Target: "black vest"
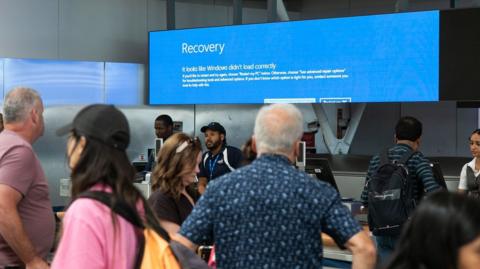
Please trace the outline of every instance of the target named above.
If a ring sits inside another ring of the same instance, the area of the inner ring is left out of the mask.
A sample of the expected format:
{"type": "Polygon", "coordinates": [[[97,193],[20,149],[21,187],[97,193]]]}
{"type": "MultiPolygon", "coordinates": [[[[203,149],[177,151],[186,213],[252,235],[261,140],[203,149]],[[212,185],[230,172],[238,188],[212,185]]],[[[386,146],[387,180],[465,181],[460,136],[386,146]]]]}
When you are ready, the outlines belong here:
{"type": "Polygon", "coordinates": [[[467,194],[470,196],[479,197],[480,199],[480,173],[476,178],[473,170],[470,166],[467,166],[466,172],[467,186],[467,194]]]}

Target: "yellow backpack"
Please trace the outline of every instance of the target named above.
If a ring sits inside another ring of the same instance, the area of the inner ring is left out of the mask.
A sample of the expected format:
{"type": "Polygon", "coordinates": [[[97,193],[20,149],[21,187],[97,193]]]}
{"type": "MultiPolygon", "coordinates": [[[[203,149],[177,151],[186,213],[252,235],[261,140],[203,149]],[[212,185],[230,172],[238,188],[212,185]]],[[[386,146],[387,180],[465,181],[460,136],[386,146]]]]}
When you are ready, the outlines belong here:
{"type": "Polygon", "coordinates": [[[137,257],[142,257],[140,261],[138,259],[136,263],[141,262],[141,264],[137,264],[136,268],[145,269],[179,269],[181,268],[177,260],[170,247],[169,243],[165,240],[157,233],[152,229],[146,227],[143,231],[144,244],[143,245],[143,255],[137,257]]]}
{"type": "Polygon", "coordinates": [[[136,227],[139,248],[134,268],[137,269],[208,269],[207,264],[197,255],[192,251],[179,243],[174,241],[170,241],[169,235],[159,224],[152,211],[148,205],[144,203],[145,215],[145,221],[142,220],[136,210],[131,208],[128,204],[123,201],[119,200],[114,201],[112,195],[109,193],[98,191],[87,191],[77,196],[80,198],[88,198],[96,200],[108,206],[113,212],[122,217],[136,227]]]}

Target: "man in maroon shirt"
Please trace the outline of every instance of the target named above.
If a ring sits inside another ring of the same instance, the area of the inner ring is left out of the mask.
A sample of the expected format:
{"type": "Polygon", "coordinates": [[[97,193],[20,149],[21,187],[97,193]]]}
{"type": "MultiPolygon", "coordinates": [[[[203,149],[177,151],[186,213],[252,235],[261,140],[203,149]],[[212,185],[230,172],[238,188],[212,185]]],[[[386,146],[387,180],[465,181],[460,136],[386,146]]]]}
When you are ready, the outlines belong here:
{"type": "Polygon", "coordinates": [[[5,130],[0,135],[0,268],[28,268],[37,269],[50,268],[44,259],[53,245],[55,226],[52,208],[48,192],[48,184],[39,161],[31,146],[44,133],[43,108],[42,100],[36,91],[26,88],[15,88],[7,94],[4,104],[4,114],[5,130]]]}

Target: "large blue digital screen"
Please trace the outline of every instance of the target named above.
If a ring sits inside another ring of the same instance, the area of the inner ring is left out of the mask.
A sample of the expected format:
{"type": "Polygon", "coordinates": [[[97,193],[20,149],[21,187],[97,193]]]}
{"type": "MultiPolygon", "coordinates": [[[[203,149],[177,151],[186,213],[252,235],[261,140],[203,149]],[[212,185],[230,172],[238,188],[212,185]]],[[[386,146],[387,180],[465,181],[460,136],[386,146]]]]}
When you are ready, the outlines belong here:
{"type": "Polygon", "coordinates": [[[149,104],[227,104],[289,102],[293,103],[342,102],[382,102],[439,101],[439,11],[430,11],[317,20],[247,25],[151,32],[149,36],[149,104]]]}
{"type": "Polygon", "coordinates": [[[119,63],[105,62],[105,103],[109,104],[124,105],[138,105],[143,103],[144,79],[144,66],[140,64],[128,63],[119,63]]]}
{"type": "Polygon", "coordinates": [[[4,70],[4,86],[7,92],[14,87],[21,86],[27,86],[36,89],[40,94],[46,106],[54,105],[77,104],[104,103],[104,62],[98,62],[66,61],[44,60],[12,59],[5,59],[4,70]]]}

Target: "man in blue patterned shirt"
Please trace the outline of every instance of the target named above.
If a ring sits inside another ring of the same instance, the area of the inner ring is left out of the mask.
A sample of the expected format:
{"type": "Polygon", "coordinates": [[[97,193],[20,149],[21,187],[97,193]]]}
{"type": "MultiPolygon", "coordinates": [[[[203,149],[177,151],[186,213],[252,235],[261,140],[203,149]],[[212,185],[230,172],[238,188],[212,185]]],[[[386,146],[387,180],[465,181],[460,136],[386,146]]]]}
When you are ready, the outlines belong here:
{"type": "Polygon", "coordinates": [[[259,112],[256,119],[252,146],[256,149],[259,156],[253,163],[221,177],[210,183],[189,217],[183,224],[179,233],[175,239],[192,248],[204,244],[215,242],[217,268],[262,268],[266,269],[291,268],[322,268],[322,249],[321,232],[328,233],[338,245],[353,251],[353,268],[373,268],[375,260],[375,248],[367,233],[363,231],[347,209],[342,204],[338,193],[329,185],[297,170],[292,164],[298,153],[297,146],[302,134],[303,120],[301,113],[295,106],[287,104],[278,104],[263,107],[259,112]]]}
{"type": "MultiPolygon", "coordinates": [[[[409,178],[413,181],[414,197],[418,204],[420,196],[423,192],[432,192],[441,188],[433,176],[433,172],[429,162],[419,150],[418,152],[422,130],[422,125],[420,121],[413,117],[407,116],[402,118],[396,123],[395,132],[396,145],[388,150],[388,159],[392,161],[401,159],[403,155],[410,151],[415,152],[406,163],[409,173],[409,178]]],[[[393,250],[399,236],[375,236],[379,257],[379,262],[385,262],[393,250]]],[[[368,207],[368,196],[367,183],[378,168],[380,163],[380,155],[376,155],[371,159],[366,178],[364,189],[361,196],[361,199],[365,207],[368,207]]]]}

